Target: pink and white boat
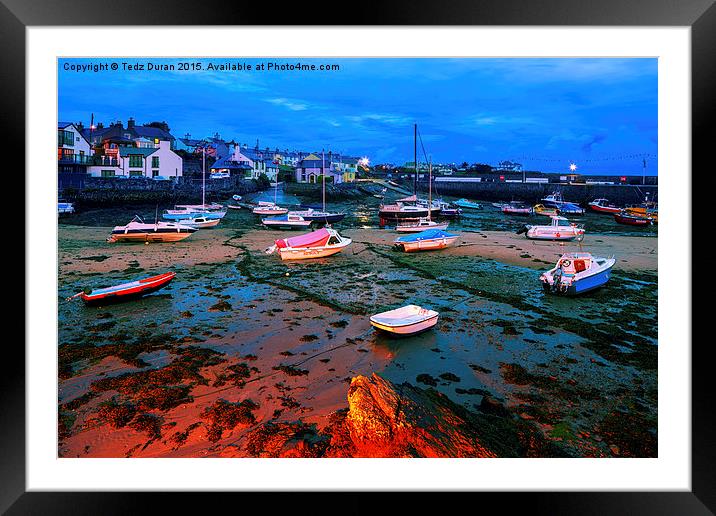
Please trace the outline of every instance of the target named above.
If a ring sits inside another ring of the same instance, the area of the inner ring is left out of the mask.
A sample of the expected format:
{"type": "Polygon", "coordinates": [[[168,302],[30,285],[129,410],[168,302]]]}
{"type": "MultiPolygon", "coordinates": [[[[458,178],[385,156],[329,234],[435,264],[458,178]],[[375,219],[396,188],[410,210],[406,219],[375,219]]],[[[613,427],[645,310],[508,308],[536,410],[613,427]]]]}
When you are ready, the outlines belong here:
{"type": "Polygon", "coordinates": [[[282,215],[288,213],[289,210],[281,207],[272,202],[260,201],[256,207],[251,211],[255,214],[262,215],[282,215]]]}
{"type": "Polygon", "coordinates": [[[275,244],[266,250],[266,254],[271,254],[277,250],[282,260],[300,260],[327,257],[338,253],[353,242],[350,239],[340,236],[337,231],[329,227],[325,227],[310,233],[290,238],[275,240],[275,244]]]}
{"type": "Polygon", "coordinates": [[[403,307],[374,315],[370,317],[370,321],[371,325],[378,329],[394,335],[411,335],[425,331],[433,327],[438,321],[439,313],[433,310],[426,309],[416,305],[408,305],[403,307]]]}

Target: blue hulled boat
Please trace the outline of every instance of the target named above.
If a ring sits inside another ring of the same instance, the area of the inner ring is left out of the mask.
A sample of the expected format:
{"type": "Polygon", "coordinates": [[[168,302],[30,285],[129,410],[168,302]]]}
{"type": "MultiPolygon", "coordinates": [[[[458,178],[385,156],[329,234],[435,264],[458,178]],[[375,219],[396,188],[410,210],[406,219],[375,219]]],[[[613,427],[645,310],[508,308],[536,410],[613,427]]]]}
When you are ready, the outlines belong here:
{"type": "Polygon", "coordinates": [[[585,293],[601,287],[608,282],[612,268],[616,262],[615,258],[609,258],[593,257],[590,253],[578,252],[563,254],[558,261],[555,267],[544,273],[539,277],[545,291],[560,295],[572,296],[585,293]]]}

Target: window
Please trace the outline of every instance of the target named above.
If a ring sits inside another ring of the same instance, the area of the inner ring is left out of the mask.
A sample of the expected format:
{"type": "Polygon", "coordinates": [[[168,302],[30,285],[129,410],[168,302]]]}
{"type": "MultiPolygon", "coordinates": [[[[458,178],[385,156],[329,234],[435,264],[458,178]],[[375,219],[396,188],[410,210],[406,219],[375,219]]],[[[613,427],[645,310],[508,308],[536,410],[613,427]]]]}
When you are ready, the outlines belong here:
{"type": "Polygon", "coordinates": [[[152,171],[152,177],[157,177],[159,174],[159,170],[155,169],[153,170],[152,171]]]}
{"type": "Polygon", "coordinates": [[[101,170],[101,177],[105,178],[108,177],[114,177],[115,175],[115,174],[114,170],[110,170],[101,170]]]}
{"type": "Polygon", "coordinates": [[[142,159],[142,155],[130,155],[129,158],[129,167],[141,167],[143,166],[142,159]]]}
{"type": "Polygon", "coordinates": [[[58,145],[64,145],[73,146],[75,140],[74,133],[70,131],[58,130],[58,145]]]}
{"type": "Polygon", "coordinates": [[[130,170],[129,172],[129,176],[132,177],[139,177],[143,176],[143,172],[140,170],[130,170]]]}
{"type": "Polygon", "coordinates": [[[152,159],[152,168],[159,168],[159,157],[157,156],[153,156],[152,159]]]}

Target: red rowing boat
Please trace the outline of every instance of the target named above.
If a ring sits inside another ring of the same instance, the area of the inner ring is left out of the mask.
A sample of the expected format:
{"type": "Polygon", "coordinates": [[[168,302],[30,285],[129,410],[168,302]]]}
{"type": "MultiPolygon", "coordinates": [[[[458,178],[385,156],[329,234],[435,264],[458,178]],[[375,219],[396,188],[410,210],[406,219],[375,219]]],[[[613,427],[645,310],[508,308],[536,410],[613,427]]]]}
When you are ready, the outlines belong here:
{"type": "Polygon", "coordinates": [[[69,298],[69,300],[75,297],[81,297],[85,304],[90,305],[106,304],[133,299],[143,296],[161,289],[170,283],[177,273],[172,272],[168,272],[159,275],[130,282],[110,287],[81,292],[69,298]]]}
{"type": "Polygon", "coordinates": [[[623,208],[621,208],[609,203],[606,199],[600,198],[602,199],[596,199],[588,204],[589,208],[593,211],[598,213],[609,214],[615,214],[621,212],[623,208]]]}
{"type": "Polygon", "coordinates": [[[652,218],[625,214],[625,211],[620,213],[615,213],[614,216],[616,222],[622,224],[637,226],[645,226],[653,224],[652,218]]]}

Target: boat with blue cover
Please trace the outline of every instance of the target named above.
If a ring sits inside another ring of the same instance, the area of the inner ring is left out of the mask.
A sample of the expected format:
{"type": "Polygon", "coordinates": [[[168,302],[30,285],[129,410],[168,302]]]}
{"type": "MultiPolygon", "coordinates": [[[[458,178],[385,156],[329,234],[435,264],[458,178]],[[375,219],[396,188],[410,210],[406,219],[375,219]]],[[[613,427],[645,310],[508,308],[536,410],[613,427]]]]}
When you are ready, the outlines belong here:
{"type": "Polygon", "coordinates": [[[453,204],[461,208],[466,209],[470,209],[481,210],[483,206],[479,204],[468,200],[464,198],[462,198],[458,200],[453,202],[453,204]]]}
{"type": "Polygon", "coordinates": [[[557,191],[540,200],[545,207],[553,207],[559,209],[560,214],[576,214],[580,215],[585,213],[585,210],[575,203],[566,201],[562,198],[561,192],[557,191]]]}
{"type": "Polygon", "coordinates": [[[418,233],[399,237],[394,240],[394,245],[405,252],[411,252],[442,249],[447,247],[455,242],[460,235],[449,233],[440,229],[429,229],[418,233]]]}
{"type": "Polygon", "coordinates": [[[612,268],[616,261],[614,257],[609,258],[595,257],[586,252],[564,253],[553,268],[541,274],[540,279],[545,291],[559,295],[572,296],[582,294],[604,286],[608,282],[612,268]]]}

